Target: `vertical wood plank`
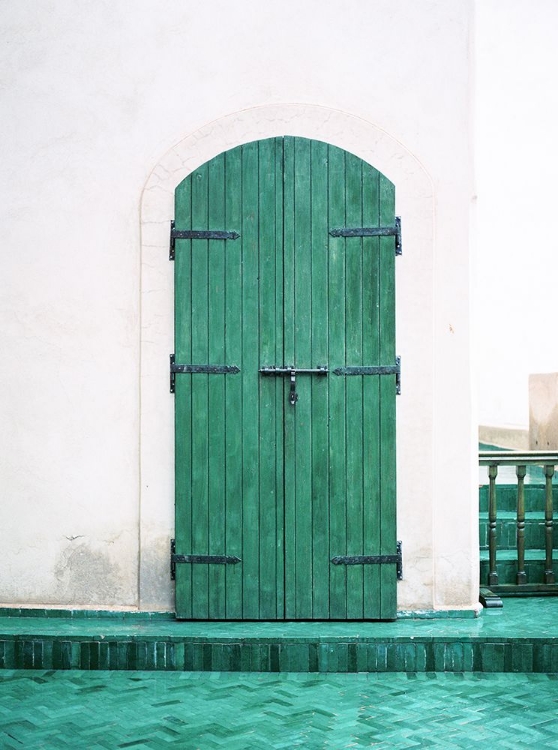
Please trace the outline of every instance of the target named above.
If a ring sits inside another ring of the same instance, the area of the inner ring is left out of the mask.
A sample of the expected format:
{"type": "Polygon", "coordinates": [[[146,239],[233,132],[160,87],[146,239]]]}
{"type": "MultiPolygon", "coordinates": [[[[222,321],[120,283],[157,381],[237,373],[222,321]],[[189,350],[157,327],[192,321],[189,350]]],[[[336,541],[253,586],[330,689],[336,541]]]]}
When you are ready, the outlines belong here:
{"type": "MultiPolygon", "coordinates": [[[[347,555],[364,555],[363,534],[363,433],[366,428],[363,422],[362,398],[363,376],[349,376],[346,383],[346,472],[345,483],[347,530],[347,555]]],[[[346,360],[349,365],[356,366],[362,364],[362,323],[363,309],[362,286],[362,238],[355,237],[346,242],[346,262],[345,300],[346,316],[345,328],[346,344],[346,360]]],[[[345,179],[346,225],[350,227],[363,226],[362,205],[362,161],[347,153],[345,179]]],[[[355,565],[347,568],[347,617],[351,619],[361,618],[363,613],[363,566],[355,565]]]]}
{"type": "MultiPolygon", "coordinates": [[[[312,618],[312,465],[312,375],[300,375],[296,380],[298,401],[291,409],[294,422],[296,449],[294,460],[295,486],[295,539],[296,573],[295,577],[296,595],[295,618],[312,618]]],[[[303,369],[311,366],[312,356],[311,326],[312,310],[311,196],[310,191],[311,157],[309,140],[298,138],[295,142],[295,204],[294,227],[294,287],[295,364],[303,369]]]]}
{"type": "MultiPolygon", "coordinates": [[[[226,554],[243,558],[242,544],[242,442],[239,432],[239,426],[242,422],[242,372],[237,375],[225,376],[226,402],[226,447],[224,467],[226,495],[226,554]]],[[[227,242],[225,256],[225,363],[242,367],[242,237],[232,242],[227,242]]],[[[241,147],[225,153],[225,191],[226,229],[239,231],[242,224],[242,196],[240,188],[242,177],[241,147]]],[[[225,566],[226,586],[226,618],[239,620],[242,616],[242,587],[243,573],[242,564],[225,566]]]]}
{"type": "MultiPolygon", "coordinates": [[[[329,448],[330,520],[330,556],[347,555],[346,520],[346,398],[345,394],[346,378],[331,374],[328,378],[330,431],[329,448]]],[[[347,240],[339,237],[329,239],[329,271],[328,330],[330,362],[330,371],[346,365],[345,340],[345,264],[347,240]]],[[[346,226],[345,205],[345,153],[336,147],[329,146],[329,217],[332,228],[346,226]]],[[[332,565],[330,569],[330,618],[335,619],[345,619],[347,615],[347,571],[345,565],[332,565]]]]}
{"type": "MultiPolygon", "coordinates": [[[[259,559],[260,581],[260,617],[272,619],[277,618],[277,574],[275,548],[278,530],[276,512],[276,446],[273,438],[277,432],[275,395],[277,386],[274,378],[264,376],[259,379],[260,416],[259,445],[260,480],[259,491],[259,559]]],[[[260,142],[259,149],[259,309],[260,365],[270,365],[275,363],[276,349],[275,339],[277,330],[276,311],[276,222],[282,222],[282,215],[276,216],[276,149],[281,146],[274,138],[260,142]]]]}
{"type": "MultiPolygon", "coordinates": [[[[380,377],[369,376],[363,378],[363,483],[364,507],[363,530],[365,554],[380,554],[380,527],[378,520],[380,505],[380,377]]],[[[379,238],[369,237],[363,240],[363,364],[380,365],[379,339],[380,327],[379,315],[380,299],[380,279],[379,238]]],[[[379,186],[379,173],[367,163],[363,167],[363,226],[380,226],[379,210],[380,195],[379,186]]],[[[364,565],[364,618],[378,620],[381,614],[380,599],[380,565],[364,565]]]]}
{"type": "MultiPolygon", "coordinates": [[[[395,375],[380,377],[380,421],[381,441],[380,452],[381,498],[380,502],[381,554],[394,554],[396,550],[396,470],[395,375]]],[[[393,237],[381,237],[380,242],[380,266],[381,286],[380,309],[380,357],[384,363],[395,364],[395,246],[393,237]]],[[[397,610],[396,591],[396,572],[395,565],[381,565],[381,619],[395,619],[397,610]]],[[[394,185],[382,174],[380,180],[380,225],[393,225],[395,217],[394,185]]]]}
{"type": "MultiPolygon", "coordinates": [[[[284,380],[276,377],[274,386],[276,423],[274,439],[275,447],[276,507],[275,511],[277,534],[275,542],[277,573],[276,608],[278,618],[285,618],[285,470],[284,441],[286,398],[284,380]]],[[[285,363],[284,341],[284,266],[284,138],[276,138],[275,202],[275,249],[275,353],[272,364],[281,365],[285,363]]]]}
{"type": "Polygon", "coordinates": [[[259,144],[255,142],[242,146],[242,274],[242,418],[241,435],[243,451],[243,486],[242,490],[243,518],[242,534],[243,538],[243,619],[258,619],[260,614],[259,519],[259,398],[259,292],[258,288],[259,256],[258,176],[259,170],[259,144]]]}
{"type": "MultiPolygon", "coordinates": [[[[312,537],[311,542],[312,564],[312,577],[311,586],[313,594],[312,612],[315,619],[329,619],[329,584],[330,572],[329,525],[328,406],[328,377],[312,376],[311,388],[312,420],[312,537]]],[[[328,149],[325,143],[313,141],[311,145],[311,289],[312,308],[311,313],[312,355],[311,364],[313,368],[328,364],[328,229],[328,149]]]]}
{"type": "MultiPolygon", "coordinates": [[[[175,389],[175,451],[176,459],[175,482],[175,534],[177,553],[188,554],[191,549],[192,516],[191,493],[192,471],[190,435],[192,431],[191,377],[177,378],[175,389]]],[[[176,240],[174,276],[175,294],[175,341],[174,352],[178,362],[191,360],[191,240],[176,240]]],[[[176,572],[176,603],[177,617],[192,618],[192,571],[190,566],[178,565],[176,572]]],[[[175,193],[175,218],[176,226],[181,229],[191,229],[191,179],[187,178],[178,187],[175,193]]]]}
{"type": "MultiPolygon", "coordinates": [[[[193,423],[192,428],[192,554],[209,554],[209,512],[208,467],[209,461],[208,374],[194,374],[185,377],[191,378],[193,423]]],[[[192,242],[192,362],[203,364],[209,362],[209,340],[208,309],[209,302],[208,251],[208,241],[197,240],[192,242]]],[[[209,167],[206,163],[192,174],[192,224],[194,229],[208,229],[208,183],[209,167]]],[[[209,618],[209,571],[207,565],[192,565],[193,617],[202,619],[209,618]]]]}
{"type": "MultiPolygon", "coordinates": [[[[283,159],[284,171],[283,194],[284,203],[283,214],[283,344],[284,366],[291,366],[295,364],[295,280],[294,276],[295,260],[295,138],[285,137],[283,143],[283,159]]],[[[284,553],[285,618],[296,618],[296,569],[297,565],[296,552],[296,475],[295,471],[296,453],[295,408],[288,403],[289,383],[286,377],[283,383],[284,423],[284,553]]]]}
{"type": "MultiPolygon", "coordinates": [[[[210,375],[208,379],[208,412],[210,416],[208,427],[208,549],[210,554],[224,554],[226,546],[225,521],[226,497],[225,474],[225,440],[226,424],[225,401],[225,378],[238,376],[210,375]]],[[[231,243],[220,240],[209,240],[208,248],[208,364],[226,363],[225,334],[225,256],[231,243]]],[[[225,158],[222,153],[208,164],[208,228],[224,228],[226,223],[225,208],[225,158]]],[[[213,619],[223,619],[226,613],[225,600],[226,566],[211,564],[208,568],[209,604],[208,618],[213,619]]]]}

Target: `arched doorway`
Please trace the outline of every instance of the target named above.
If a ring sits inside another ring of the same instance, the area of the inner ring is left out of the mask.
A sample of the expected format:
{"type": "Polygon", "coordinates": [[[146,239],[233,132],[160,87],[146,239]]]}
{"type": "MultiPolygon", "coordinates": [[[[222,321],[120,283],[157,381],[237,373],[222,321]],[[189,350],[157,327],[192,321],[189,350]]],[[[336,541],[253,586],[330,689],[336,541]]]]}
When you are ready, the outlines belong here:
{"type": "Polygon", "coordinates": [[[190,174],[175,190],[175,351],[174,355],[176,435],[176,616],[195,619],[393,619],[396,612],[395,439],[395,399],[396,387],[394,263],[397,241],[393,183],[364,161],[332,145],[297,137],[278,137],[246,144],[219,155],[190,174]]]}

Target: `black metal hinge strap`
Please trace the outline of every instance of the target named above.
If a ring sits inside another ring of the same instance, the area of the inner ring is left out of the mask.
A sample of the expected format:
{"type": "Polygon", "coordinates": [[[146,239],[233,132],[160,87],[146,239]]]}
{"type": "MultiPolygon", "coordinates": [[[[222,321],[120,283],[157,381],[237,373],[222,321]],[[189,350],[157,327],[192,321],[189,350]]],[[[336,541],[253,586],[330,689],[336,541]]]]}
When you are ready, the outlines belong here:
{"type": "Polygon", "coordinates": [[[399,366],[394,365],[392,366],[357,366],[341,367],[337,368],[333,371],[335,375],[346,375],[350,376],[359,375],[383,375],[398,374],[400,370],[399,366]]]}
{"type": "Polygon", "coordinates": [[[236,374],[240,372],[240,368],[235,365],[206,365],[184,364],[175,364],[175,354],[170,354],[170,392],[175,393],[175,374],[236,374]]]}
{"type": "Polygon", "coordinates": [[[175,563],[204,564],[237,564],[242,560],[236,556],[216,555],[186,555],[174,554],[171,559],[175,563]]]}
{"type": "Polygon", "coordinates": [[[331,559],[331,562],[336,565],[341,565],[386,564],[396,564],[397,579],[401,581],[403,576],[402,567],[402,544],[399,540],[397,543],[397,553],[390,555],[376,555],[336,556],[331,559]]]}
{"type": "Polygon", "coordinates": [[[341,228],[331,229],[329,233],[332,237],[378,237],[395,236],[395,251],[397,255],[402,255],[401,217],[395,217],[395,222],[393,226],[373,227],[341,228]]]}
{"type": "Polygon", "coordinates": [[[237,240],[241,235],[235,231],[230,232],[221,230],[177,230],[175,227],[175,222],[171,221],[169,260],[174,260],[175,256],[175,239],[206,240],[237,240]]]}
{"type": "Polygon", "coordinates": [[[241,558],[236,556],[224,555],[190,555],[176,554],[176,544],[174,538],[171,541],[171,579],[175,581],[176,571],[176,564],[218,564],[225,565],[230,564],[235,565],[241,562],[241,558]]]}
{"type": "Polygon", "coordinates": [[[395,365],[375,366],[354,366],[340,367],[333,370],[334,374],[339,376],[343,375],[347,376],[368,375],[396,375],[396,391],[399,396],[401,393],[401,357],[397,356],[395,365]]]}

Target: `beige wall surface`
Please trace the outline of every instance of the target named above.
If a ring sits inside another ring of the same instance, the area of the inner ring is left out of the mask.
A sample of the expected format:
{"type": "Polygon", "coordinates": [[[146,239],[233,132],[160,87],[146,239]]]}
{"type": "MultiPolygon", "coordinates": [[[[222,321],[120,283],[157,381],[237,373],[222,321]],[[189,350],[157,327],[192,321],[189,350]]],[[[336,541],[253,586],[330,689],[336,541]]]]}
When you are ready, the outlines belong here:
{"type": "Polygon", "coordinates": [[[475,96],[476,102],[475,133],[477,209],[477,246],[479,269],[476,286],[478,333],[475,347],[482,367],[478,367],[479,417],[481,425],[527,430],[529,423],[529,374],[534,373],[552,373],[558,371],[558,349],[555,344],[557,242],[555,233],[548,233],[547,219],[556,214],[558,158],[555,124],[558,118],[558,87],[556,83],[558,56],[556,33],[558,26],[558,2],[552,0],[477,0],[475,31],[475,96]]]}
{"type": "Polygon", "coordinates": [[[478,586],[475,480],[476,419],[471,384],[469,221],[473,193],[471,159],[471,2],[460,0],[379,0],[373,3],[307,2],[184,3],[177,0],[98,3],[63,0],[27,4],[6,0],[0,9],[0,114],[4,142],[0,210],[3,238],[1,254],[0,468],[2,481],[0,603],[172,609],[174,593],[168,573],[168,544],[173,532],[173,401],[168,392],[168,355],[172,350],[172,265],[167,258],[173,189],[190,170],[223,150],[257,138],[283,134],[302,135],[335,143],[369,161],[396,183],[398,212],[403,216],[404,256],[398,260],[398,351],[403,360],[403,394],[398,400],[398,538],[403,540],[405,580],[399,584],[399,609],[475,607],[478,586]]]}
{"type": "Polygon", "coordinates": [[[558,450],[558,373],[546,373],[544,374],[533,374],[529,376],[529,449],[541,451],[549,450],[554,451],[558,450]]]}

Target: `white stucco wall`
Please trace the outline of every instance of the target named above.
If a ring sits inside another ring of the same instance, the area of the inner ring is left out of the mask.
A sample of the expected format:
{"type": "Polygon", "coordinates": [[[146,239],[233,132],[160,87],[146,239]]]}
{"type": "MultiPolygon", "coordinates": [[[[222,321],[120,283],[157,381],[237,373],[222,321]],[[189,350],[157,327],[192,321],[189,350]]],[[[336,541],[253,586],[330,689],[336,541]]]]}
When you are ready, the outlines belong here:
{"type": "Polygon", "coordinates": [[[398,350],[403,358],[403,394],[398,401],[398,536],[404,543],[405,581],[399,584],[399,608],[471,608],[477,599],[477,562],[474,411],[470,349],[469,215],[473,191],[470,144],[471,3],[458,0],[383,0],[373,3],[228,3],[134,2],[89,3],[54,0],[28,5],[8,0],[0,8],[0,97],[4,147],[0,209],[3,244],[2,254],[0,391],[2,492],[0,602],[107,607],[173,608],[172,586],[168,576],[168,542],[173,530],[172,396],[168,394],[168,355],[172,348],[172,265],[167,261],[173,187],[196,165],[239,143],[270,135],[297,134],[332,142],[370,161],[396,183],[398,212],[404,219],[404,256],[398,260],[398,350]]]}
{"type": "Polygon", "coordinates": [[[556,233],[549,229],[556,212],[558,159],[555,126],[558,115],[558,47],[555,40],[558,23],[558,3],[554,0],[476,0],[476,89],[477,111],[475,135],[478,202],[477,241],[479,264],[477,291],[478,331],[477,345],[478,355],[479,421],[483,425],[529,428],[529,374],[558,372],[558,349],[555,344],[556,257],[558,252],[556,233]]]}

